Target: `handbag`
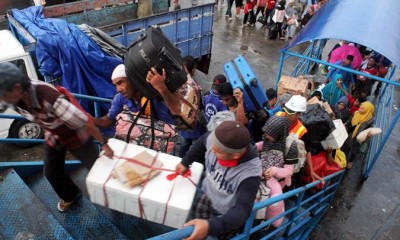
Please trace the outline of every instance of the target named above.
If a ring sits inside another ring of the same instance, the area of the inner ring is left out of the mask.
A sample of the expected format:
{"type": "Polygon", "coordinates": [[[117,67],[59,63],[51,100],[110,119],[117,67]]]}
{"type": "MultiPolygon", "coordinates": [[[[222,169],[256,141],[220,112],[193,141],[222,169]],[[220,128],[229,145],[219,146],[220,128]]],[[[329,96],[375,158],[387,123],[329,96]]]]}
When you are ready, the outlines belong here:
{"type": "Polygon", "coordinates": [[[158,151],[170,154],[172,153],[175,147],[178,137],[175,126],[156,119],[154,117],[154,110],[151,104],[151,113],[149,117],[142,114],[149,100],[142,106],[140,113],[133,113],[128,111],[124,111],[117,115],[117,120],[115,138],[123,140],[158,151]]]}
{"type": "Polygon", "coordinates": [[[290,18],[287,22],[286,24],[289,25],[294,25],[296,21],[294,18],[290,18]]]}
{"type": "Polygon", "coordinates": [[[262,15],[258,17],[257,22],[259,22],[264,25],[267,25],[268,21],[268,17],[266,15],[262,15]]]}
{"type": "Polygon", "coordinates": [[[201,89],[199,85],[188,75],[188,79],[186,83],[179,87],[175,93],[180,102],[182,114],[179,116],[173,116],[176,123],[176,127],[181,130],[191,130],[195,128],[198,116],[200,112],[200,107],[202,99],[201,96],[201,89]]]}

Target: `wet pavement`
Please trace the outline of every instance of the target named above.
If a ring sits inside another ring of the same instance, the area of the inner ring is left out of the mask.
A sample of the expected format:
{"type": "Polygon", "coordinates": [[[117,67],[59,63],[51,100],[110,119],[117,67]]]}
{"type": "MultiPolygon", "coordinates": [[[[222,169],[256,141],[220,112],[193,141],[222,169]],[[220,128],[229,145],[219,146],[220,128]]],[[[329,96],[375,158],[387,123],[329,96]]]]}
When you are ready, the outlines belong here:
{"type": "MultiPolygon", "coordinates": [[[[397,185],[400,181],[400,138],[399,134],[400,125],[397,124],[369,178],[362,186],[358,185],[361,171],[361,161],[355,162],[351,170],[346,175],[331,208],[321,222],[320,228],[314,231],[310,239],[335,240],[374,239],[400,239],[400,189],[397,185]]],[[[209,74],[202,84],[204,90],[209,90],[213,76],[223,72],[223,64],[241,54],[245,56],[258,78],[266,89],[274,86],[281,49],[287,41],[267,39],[267,29],[262,29],[258,22],[255,28],[242,26],[243,12],[239,18],[233,18],[232,22],[228,22],[224,16],[226,8],[215,8],[214,37],[212,51],[212,60],[209,74]]],[[[42,159],[40,146],[34,155],[26,149],[21,149],[1,144],[0,149],[0,160],[21,159],[42,159]]],[[[295,59],[288,59],[283,67],[283,74],[288,75],[296,63],[295,59]]],[[[332,41],[327,44],[323,55],[324,57],[336,42],[332,41]]],[[[299,53],[303,52],[308,45],[304,44],[293,49],[299,53]]],[[[395,105],[400,106],[399,89],[395,94],[395,105]]],[[[186,0],[181,0],[183,6],[186,0]]]]}
{"type": "MultiPolygon", "coordinates": [[[[359,180],[361,173],[361,161],[355,162],[352,169],[346,173],[338,193],[330,209],[322,221],[319,228],[315,230],[310,239],[336,239],[340,240],[369,239],[400,239],[400,189],[397,185],[400,181],[400,139],[399,135],[400,125],[397,124],[367,181],[360,187],[359,180]]],[[[224,17],[226,8],[215,8],[214,37],[212,51],[212,59],[208,81],[202,84],[205,90],[209,90],[211,78],[219,73],[223,73],[223,64],[241,54],[245,56],[258,78],[265,88],[273,87],[278,67],[281,48],[285,45],[286,41],[267,39],[267,29],[262,29],[258,22],[255,28],[242,26],[243,12],[239,18],[233,18],[232,22],[228,22],[224,17]]],[[[295,59],[288,59],[283,68],[283,74],[289,74],[296,63],[295,59]]],[[[325,46],[324,57],[336,42],[336,41],[331,41],[325,46]]],[[[394,104],[400,105],[399,89],[396,90],[394,104]]],[[[303,52],[307,46],[307,44],[293,48],[299,53],[303,52]]]]}

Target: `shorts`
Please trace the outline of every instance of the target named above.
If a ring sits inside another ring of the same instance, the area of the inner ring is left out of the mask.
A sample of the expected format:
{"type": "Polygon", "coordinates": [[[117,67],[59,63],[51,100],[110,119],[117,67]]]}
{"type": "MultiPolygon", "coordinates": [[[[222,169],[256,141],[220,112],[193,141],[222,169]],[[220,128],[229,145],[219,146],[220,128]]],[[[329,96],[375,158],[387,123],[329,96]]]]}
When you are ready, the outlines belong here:
{"type": "Polygon", "coordinates": [[[238,7],[242,7],[243,5],[243,0],[235,0],[235,6],[238,7]]]}

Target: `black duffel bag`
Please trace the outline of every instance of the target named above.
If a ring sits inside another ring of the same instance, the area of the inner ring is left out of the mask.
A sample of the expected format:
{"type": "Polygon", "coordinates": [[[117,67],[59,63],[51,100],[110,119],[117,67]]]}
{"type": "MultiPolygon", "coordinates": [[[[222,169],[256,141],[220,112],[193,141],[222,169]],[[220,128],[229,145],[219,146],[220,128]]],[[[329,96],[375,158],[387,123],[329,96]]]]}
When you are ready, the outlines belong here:
{"type": "Polygon", "coordinates": [[[268,16],[263,14],[264,15],[259,16],[257,20],[257,22],[259,22],[264,25],[267,25],[268,23],[268,16]]]}
{"type": "Polygon", "coordinates": [[[165,69],[167,78],[166,81],[166,85],[171,92],[175,92],[180,87],[187,81],[187,75],[179,49],[176,48],[162,32],[159,28],[147,28],[145,33],[140,35],[138,39],[131,44],[127,53],[126,54],[124,63],[126,67],[127,78],[132,81],[134,87],[149,99],[157,99],[161,101],[162,99],[161,95],[146,81],[147,72],[154,66],[161,75],[162,73],[162,69],[165,69]]]}
{"type": "Polygon", "coordinates": [[[322,141],[326,139],[331,132],[335,130],[335,127],[328,113],[318,104],[311,104],[307,105],[307,111],[300,114],[300,120],[306,128],[308,132],[309,138],[312,143],[317,143],[322,141]]]}

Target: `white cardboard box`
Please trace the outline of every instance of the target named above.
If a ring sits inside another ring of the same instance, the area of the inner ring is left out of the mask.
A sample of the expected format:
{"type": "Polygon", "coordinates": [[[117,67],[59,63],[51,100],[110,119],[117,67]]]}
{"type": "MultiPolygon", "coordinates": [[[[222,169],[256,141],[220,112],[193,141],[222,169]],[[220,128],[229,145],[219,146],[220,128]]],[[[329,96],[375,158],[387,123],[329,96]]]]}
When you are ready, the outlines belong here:
{"type": "MultiPolygon", "coordinates": [[[[138,204],[139,194],[144,211],[142,218],[176,228],[181,228],[187,220],[194,198],[196,190],[196,186],[189,180],[180,176],[171,181],[167,180],[166,176],[174,172],[163,171],[148,182],[142,191],[142,186],[131,188],[126,187],[122,182],[109,176],[115,166],[125,161],[117,158],[111,159],[101,155],[97,160],[87,176],[86,183],[91,201],[100,205],[104,206],[108,205],[109,208],[135,216],[141,217],[138,204]],[[169,206],[166,208],[167,201],[169,206]],[[108,203],[106,205],[106,198],[108,203]]],[[[115,156],[121,156],[125,157],[134,156],[143,151],[147,151],[155,156],[156,151],[132,144],[128,144],[122,141],[115,139],[110,139],[108,142],[113,151],[115,156]]],[[[159,152],[158,158],[163,164],[162,168],[174,170],[176,165],[182,160],[177,157],[159,152]]],[[[203,170],[203,165],[195,162],[191,167],[191,179],[196,185],[199,181],[203,170]]]]}
{"type": "Polygon", "coordinates": [[[341,119],[335,119],[337,120],[333,120],[333,122],[335,126],[336,129],[324,140],[320,142],[325,150],[329,147],[331,147],[333,149],[337,149],[341,148],[344,143],[348,137],[348,134],[344,125],[341,119]]]}

